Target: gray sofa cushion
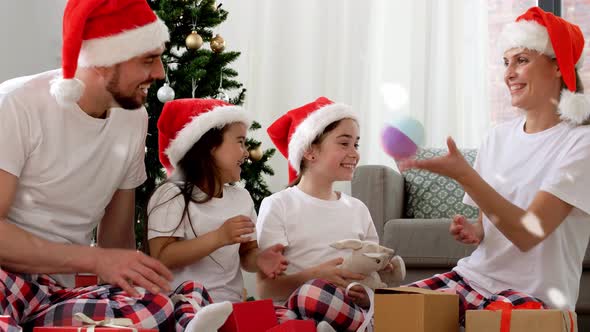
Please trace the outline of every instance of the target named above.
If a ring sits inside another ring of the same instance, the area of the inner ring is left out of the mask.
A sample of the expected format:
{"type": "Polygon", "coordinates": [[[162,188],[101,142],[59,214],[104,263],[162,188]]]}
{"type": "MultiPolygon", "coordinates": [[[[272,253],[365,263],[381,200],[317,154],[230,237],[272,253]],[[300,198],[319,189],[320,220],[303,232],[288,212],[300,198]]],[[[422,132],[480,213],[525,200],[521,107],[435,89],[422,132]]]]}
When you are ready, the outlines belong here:
{"type": "MultiPolygon", "coordinates": [[[[432,219],[445,218],[450,218],[456,214],[460,214],[464,215],[468,218],[476,218],[479,211],[475,208],[462,203],[464,192],[463,188],[454,180],[424,170],[412,169],[403,173],[405,190],[404,218],[432,219]]],[[[417,159],[429,159],[447,154],[447,149],[428,148],[419,150],[416,156],[417,159]]],[[[477,154],[477,150],[462,150],[462,152],[468,162],[473,165],[475,159],[477,154]]]]}
{"type": "Polygon", "coordinates": [[[589,244],[586,250],[585,256],[583,262],[583,268],[586,269],[590,270],[590,244],[589,244]]]}
{"type": "Polygon", "coordinates": [[[383,232],[385,221],[392,219],[396,219],[401,218],[404,200],[403,183],[403,178],[399,173],[388,167],[373,165],[364,165],[356,169],[351,185],[351,192],[353,196],[360,199],[368,207],[381,242],[383,239],[383,232]]]}
{"type": "Polygon", "coordinates": [[[437,268],[450,269],[456,266],[457,261],[462,258],[471,254],[476,246],[465,245],[455,241],[448,231],[450,223],[450,219],[395,219],[387,222],[384,231],[383,245],[395,249],[397,254],[404,258],[407,268],[437,268]]]}

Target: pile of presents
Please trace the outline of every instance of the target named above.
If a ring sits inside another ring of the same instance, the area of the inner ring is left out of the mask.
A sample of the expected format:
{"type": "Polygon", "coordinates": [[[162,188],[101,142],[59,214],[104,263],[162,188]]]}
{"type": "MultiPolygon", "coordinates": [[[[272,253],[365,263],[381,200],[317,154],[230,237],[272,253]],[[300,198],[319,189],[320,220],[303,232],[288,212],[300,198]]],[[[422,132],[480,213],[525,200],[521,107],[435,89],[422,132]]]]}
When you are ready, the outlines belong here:
{"type": "MultiPolygon", "coordinates": [[[[398,331],[411,332],[458,332],[458,314],[459,300],[457,295],[443,292],[404,287],[375,289],[374,306],[374,332],[398,331]]],[[[541,309],[530,305],[513,307],[510,303],[498,302],[490,304],[485,310],[467,310],[464,332],[578,332],[576,313],[568,311],[541,309]]],[[[316,332],[314,321],[294,320],[278,325],[272,300],[260,300],[234,304],[233,312],[219,332],[316,332]]],[[[138,332],[157,331],[145,329],[134,329],[113,326],[107,327],[82,315],[81,319],[88,327],[36,327],[33,332],[88,331],[104,332],[111,331],[127,331],[134,330],[138,332]]]]}

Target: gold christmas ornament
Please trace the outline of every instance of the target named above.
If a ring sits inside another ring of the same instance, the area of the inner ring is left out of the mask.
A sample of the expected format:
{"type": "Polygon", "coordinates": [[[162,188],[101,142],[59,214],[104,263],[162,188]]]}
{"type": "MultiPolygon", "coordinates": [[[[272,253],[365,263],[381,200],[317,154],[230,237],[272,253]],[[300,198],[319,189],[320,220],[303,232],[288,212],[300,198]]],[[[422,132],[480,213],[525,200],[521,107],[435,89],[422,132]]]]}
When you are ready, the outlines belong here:
{"type": "Polygon", "coordinates": [[[193,49],[197,50],[201,47],[203,43],[203,39],[202,38],[196,31],[192,31],[191,34],[188,35],[185,40],[186,47],[189,49],[193,49]]]}
{"type": "Polygon", "coordinates": [[[249,158],[253,160],[254,161],[258,161],[263,157],[263,153],[261,145],[256,148],[248,151],[249,153],[249,158]]]}
{"type": "Polygon", "coordinates": [[[220,53],[224,50],[225,46],[225,40],[221,37],[222,36],[218,34],[213,38],[211,39],[210,44],[211,50],[216,53],[220,53]]]}

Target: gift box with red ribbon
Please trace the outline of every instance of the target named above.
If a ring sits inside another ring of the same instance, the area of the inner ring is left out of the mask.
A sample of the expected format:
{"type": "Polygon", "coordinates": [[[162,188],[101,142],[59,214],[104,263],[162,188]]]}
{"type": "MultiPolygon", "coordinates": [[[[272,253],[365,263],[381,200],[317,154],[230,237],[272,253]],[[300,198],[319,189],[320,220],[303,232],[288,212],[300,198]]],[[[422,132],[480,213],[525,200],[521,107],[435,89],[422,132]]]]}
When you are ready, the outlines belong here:
{"type": "Polygon", "coordinates": [[[465,332],[527,332],[531,331],[540,332],[577,332],[577,317],[575,312],[558,310],[543,309],[540,303],[527,303],[515,306],[510,303],[498,301],[490,304],[483,310],[467,310],[466,315],[465,332]]]}
{"type": "Polygon", "coordinates": [[[85,287],[95,285],[99,284],[98,283],[98,277],[94,274],[84,273],[80,273],[75,275],[75,286],[76,288],[81,287],[85,287]]]}
{"type": "Polygon", "coordinates": [[[2,322],[4,326],[8,325],[9,324],[16,324],[16,322],[11,316],[5,315],[0,315],[0,322],[2,322]]]}
{"type": "Polygon", "coordinates": [[[223,326],[217,331],[221,332],[264,332],[273,327],[279,324],[275,312],[272,300],[267,299],[265,300],[252,301],[236,303],[233,304],[233,310],[223,326]]]}
{"type": "Polygon", "coordinates": [[[316,328],[315,321],[309,320],[290,320],[284,323],[267,330],[267,332],[316,332],[316,328]]]}
{"type": "Polygon", "coordinates": [[[94,331],[101,332],[113,332],[117,331],[126,332],[157,332],[157,329],[147,329],[130,327],[134,324],[130,318],[108,318],[100,321],[96,321],[81,313],[74,314],[74,319],[79,321],[86,325],[80,326],[63,326],[41,327],[35,327],[32,332],[90,332],[94,331]]]}
{"type": "Polygon", "coordinates": [[[134,329],[127,327],[121,327],[117,328],[111,327],[97,327],[84,326],[80,327],[35,327],[33,331],[36,332],[89,332],[93,331],[100,332],[158,332],[158,329],[145,329],[137,328],[139,329],[134,329]]]}

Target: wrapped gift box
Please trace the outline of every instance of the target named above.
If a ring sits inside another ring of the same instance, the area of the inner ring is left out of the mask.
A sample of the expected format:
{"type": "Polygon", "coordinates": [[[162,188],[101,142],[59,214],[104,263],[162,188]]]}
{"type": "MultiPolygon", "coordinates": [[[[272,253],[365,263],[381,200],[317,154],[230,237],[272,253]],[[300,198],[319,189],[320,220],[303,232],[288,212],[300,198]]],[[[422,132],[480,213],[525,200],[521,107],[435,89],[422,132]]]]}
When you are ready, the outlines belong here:
{"type": "MultiPolygon", "coordinates": [[[[77,331],[84,332],[89,331],[90,326],[76,327],[59,327],[35,327],[32,332],[79,332],[77,331]]],[[[94,331],[99,332],[113,332],[117,331],[124,332],[129,332],[133,331],[142,332],[158,332],[158,329],[143,329],[139,328],[134,330],[134,329],[127,327],[120,327],[116,328],[110,327],[94,327],[94,331]]]]}
{"type": "Polygon", "coordinates": [[[528,332],[532,331],[539,332],[577,332],[577,317],[575,312],[557,310],[539,309],[535,310],[525,309],[513,309],[508,317],[502,315],[502,311],[484,310],[468,310],[466,313],[466,319],[465,332],[502,332],[506,331],[515,332],[528,332]]]}
{"type": "Polygon", "coordinates": [[[316,328],[315,321],[309,320],[291,320],[267,330],[267,332],[316,332],[316,328]]]}
{"type": "Polygon", "coordinates": [[[219,332],[264,332],[278,324],[272,300],[266,299],[267,300],[250,301],[246,302],[234,303],[232,312],[223,326],[219,330],[219,332]]]}
{"type": "Polygon", "coordinates": [[[75,275],[75,286],[76,288],[81,287],[85,287],[95,285],[99,284],[98,283],[98,278],[96,275],[87,273],[80,273],[75,275]]]}

